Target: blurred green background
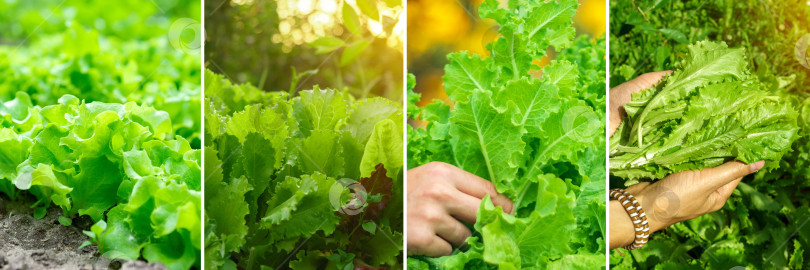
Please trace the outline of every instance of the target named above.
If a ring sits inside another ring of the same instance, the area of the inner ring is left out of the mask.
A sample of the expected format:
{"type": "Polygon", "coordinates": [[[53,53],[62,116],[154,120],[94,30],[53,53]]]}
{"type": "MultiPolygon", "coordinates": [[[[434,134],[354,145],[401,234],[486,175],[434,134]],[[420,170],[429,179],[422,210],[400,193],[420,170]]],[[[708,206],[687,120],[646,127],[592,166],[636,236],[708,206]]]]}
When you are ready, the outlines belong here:
{"type": "Polygon", "coordinates": [[[298,80],[296,90],[306,90],[318,85],[322,88],[346,89],[357,97],[383,96],[396,101],[402,100],[403,76],[402,68],[404,24],[404,10],[399,0],[389,0],[372,7],[368,4],[377,2],[366,0],[310,0],[294,1],[290,0],[272,1],[248,0],[211,0],[205,2],[205,25],[207,37],[205,48],[205,67],[228,78],[237,83],[249,83],[267,91],[288,91],[293,81],[298,80]]]}
{"type": "Polygon", "coordinates": [[[611,14],[610,21],[610,87],[615,86],[644,73],[672,69],[686,50],[687,45],[703,40],[725,41],[730,47],[745,47],[751,70],[771,91],[784,90],[798,92],[807,92],[810,69],[803,67],[794,54],[794,48],[801,37],[810,33],[810,3],[806,0],[730,0],[714,1],[668,0],[618,1],[610,1],[611,14]]]}
{"type": "Polygon", "coordinates": [[[171,23],[178,18],[189,18],[199,21],[200,15],[200,1],[190,0],[118,0],[114,1],[92,0],[2,0],[0,4],[0,35],[0,44],[17,46],[34,42],[51,34],[62,33],[75,23],[93,29],[105,36],[118,38],[124,40],[143,40],[160,36],[165,36],[171,23]]]}
{"type": "Polygon", "coordinates": [[[201,78],[200,55],[193,51],[195,34],[199,34],[200,0],[121,0],[117,1],[95,0],[0,0],[0,93],[0,101],[13,100],[18,91],[30,95],[32,105],[46,106],[56,103],[62,95],[70,94],[89,102],[123,103],[133,101],[167,111],[172,117],[175,134],[183,136],[197,149],[200,145],[200,100],[201,78]],[[170,34],[175,23],[184,20],[191,21],[174,29],[179,37],[171,41],[170,34]]]}

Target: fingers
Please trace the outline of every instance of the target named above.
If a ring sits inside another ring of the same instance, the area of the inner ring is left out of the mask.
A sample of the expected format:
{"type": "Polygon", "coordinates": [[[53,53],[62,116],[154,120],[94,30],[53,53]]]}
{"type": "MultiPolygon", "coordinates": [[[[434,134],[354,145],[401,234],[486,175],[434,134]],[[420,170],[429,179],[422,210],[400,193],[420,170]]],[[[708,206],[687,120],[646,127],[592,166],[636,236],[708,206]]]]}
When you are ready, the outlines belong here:
{"type": "Polygon", "coordinates": [[[422,203],[415,205],[409,205],[408,214],[407,239],[409,248],[408,253],[435,257],[449,255],[452,251],[452,247],[449,242],[438,235],[437,230],[441,229],[448,239],[453,239],[449,233],[451,230],[444,223],[452,222],[459,223],[451,218],[440,206],[422,203]]]}
{"type": "Polygon", "coordinates": [[[509,198],[502,194],[496,193],[494,196],[490,193],[490,197],[492,201],[495,206],[500,206],[503,210],[505,213],[514,214],[514,204],[509,198]]]}
{"type": "Polygon", "coordinates": [[[739,183],[741,182],[742,178],[737,178],[727,184],[722,186],[713,192],[709,197],[707,201],[711,207],[709,212],[713,212],[722,209],[725,204],[739,183]]]}
{"type": "Polygon", "coordinates": [[[432,162],[409,171],[409,176],[413,177],[414,181],[409,181],[408,188],[408,253],[434,257],[452,254],[452,245],[461,246],[466,244],[466,240],[472,233],[461,221],[472,223],[476,221],[482,198],[489,195],[494,204],[503,208],[505,212],[512,213],[514,206],[510,199],[498,192],[493,184],[475,175],[449,164],[438,162],[432,162]]]}
{"type": "Polygon", "coordinates": [[[653,87],[656,84],[665,76],[673,72],[672,70],[667,70],[665,71],[661,71],[646,73],[639,76],[631,81],[638,89],[633,92],[636,92],[653,87]]]}
{"type": "Polygon", "coordinates": [[[736,179],[741,178],[760,169],[764,166],[764,161],[759,161],[751,164],[747,164],[737,161],[731,161],[716,167],[699,171],[698,179],[707,183],[710,190],[714,191],[736,179]]]}
{"type": "Polygon", "coordinates": [[[436,234],[445,240],[449,242],[454,246],[463,246],[466,242],[466,240],[471,234],[470,230],[460,222],[456,220],[448,215],[444,220],[436,224],[436,234]]]}
{"type": "Polygon", "coordinates": [[[422,166],[426,173],[440,182],[444,183],[448,183],[458,190],[464,193],[482,200],[484,196],[489,195],[494,205],[502,207],[505,212],[512,213],[514,208],[512,201],[507,197],[498,193],[494,185],[490,182],[471,173],[449,164],[441,162],[432,162],[422,166]]]}
{"type": "Polygon", "coordinates": [[[612,136],[621,123],[621,119],[624,113],[622,106],[631,101],[632,94],[639,91],[653,87],[657,83],[666,75],[672,72],[671,69],[667,71],[660,71],[643,74],[629,81],[610,89],[610,99],[609,109],[610,113],[609,126],[609,136],[612,136]]]}
{"type": "Polygon", "coordinates": [[[647,73],[641,75],[631,80],[610,89],[610,99],[611,109],[620,107],[629,102],[633,93],[653,87],[657,83],[665,76],[673,72],[670,70],[662,71],[647,73]]]}
{"type": "MultiPolygon", "coordinates": [[[[417,254],[424,255],[430,257],[437,257],[449,255],[452,253],[452,247],[447,241],[436,235],[432,235],[424,245],[413,245],[415,249],[412,254],[417,254]]],[[[411,245],[409,245],[410,250],[411,245]]]]}
{"type": "Polygon", "coordinates": [[[639,76],[633,79],[615,87],[611,91],[611,103],[614,96],[613,92],[616,91],[615,97],[620,99],[616,99],[622,103],[618,105],[623,105],[630,101],[632,93],[638,92],[642,90],[652,88],[656,84],[664,77],[672,72],[672,70],[665,71],[661,71],[646,73],[639,76]]]}
{"type": "Polygon", "coordinates": [[[513,213],[513,203],[509,198],[502,194],[498,193],[495,187],[492,183],[466,171],[456,168],[458,171],[456,177],[452,178],[454,186],[460,191],[473,197],[478,198],[478,205],[473,209],[477,210],[480,205],[480,200],[484,198],[486,195],[490,195],[492,201],[495,206],[501,206],[506,213],[513,213]]]}
{"type": "Polygon", "coordinates": [[[743,178],[738,178],[734,180],[727,184],[722,186],[716,190],[719,196],[720,205],[718,208],[722,207],[722,205],[726,202],[742,179],[743,178]]]}
{"type": "Polygon", "coordinates": [[[463,224],[451,216],[440,207],[434,207],[426,206],[413,213],[409,208],[408,233],[408,238],[409,254],[418,254],[432,257],[449,255],[452,251],[452,245],[461,246],[465,244],[467,239],[471,234],[470,230],[463,224]]]}
{"type": "Polygon", "coordinates": [[[446,206],[449,214],[458,219],[468,223],[475,223],[477,217],[477,213],[481,203],[481,199],[477,198],[461,192],[458,192],[458,195],[453,197],[450,201],[446,206]]]}

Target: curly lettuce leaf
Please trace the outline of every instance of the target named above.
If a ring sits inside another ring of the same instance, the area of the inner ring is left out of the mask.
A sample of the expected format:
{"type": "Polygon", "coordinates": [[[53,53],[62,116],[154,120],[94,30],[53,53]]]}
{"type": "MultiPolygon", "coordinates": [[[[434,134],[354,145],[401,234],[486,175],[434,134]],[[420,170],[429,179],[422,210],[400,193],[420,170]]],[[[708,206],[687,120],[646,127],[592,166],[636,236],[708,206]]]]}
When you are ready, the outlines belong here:
{"type": "MultiPolygon", "coordinates": [[[[496,269],[544,268],[569,265],[572,258],[592,259],[605,253],[605,157],[604,123],[605,93],[605,39],[576,38],[571,18],[579,4],[575,1],[557,1],[509,1],[508,8],[501,8],[497,1],[484,1],[478,9],[480,17],[495,20],[499,25],[499,38],[485,47],[490,51],[488,57],[463,52],[449,53],[443,83],[451,104],[436,100],[421,108],[417,107],[418,94],[412,93],[413,85],[409,85],[409,118],[428,122],[426,128],[408,128],[408,167],[412,168],[434,161],[446,162],[493,182],[499,192],[508,196],[515,202],[516,214],[508,214],[490,205],[482,204],[472,237],[466,239],[470,246],[454,251],[452,255],[436,258],[409,255],[408,266],[417,269],[496,269]],[[548,65],[541,67],[534,64],[546,58],[549,47],[560,53],[548,65]]],[[[592,265],[572,264],[580,268],[586,268],[592,265]]]]}
{"type": "Polygon", "coordinates": [[[632,180],[643,179],[657,179],[669,174],[685,170],[713,167],[730,160],[738,160],[748,163],[766,159],[766,172],[778,168],[780,159],[791,149],[791,145],[798,137],[797,112],[784,98],[764,91],[761,84],[749,76],[743,49],[730,49],[724,42],[700,42],[689,46],[689,52],[682,64],[682,68],[671,74],[658,86],[636,94],[626,108],[629,116],[625,120],[629,132],[616,133],[618,137],[611,147],[611,174],[632,180]]]}
{"type": "Polygon", "coordinates": [[[6,110],[0,113],[3,123],[1,144],[18,151],[5,159],[5,171],[0,182],[12,183],[17,191],[8,186],[4,192],[12,194],[24,190],[38,199],[32,207],[43,210],[53,204],[64,210],[60,222],[67,226],[78,216],[88,215],[96,224],[86,234],[92,239],[88,244],[98,245],[100,252],[109,258],[137,259],[142,257],[150,261],[160,261],[172,269],[187,269],[200,264],[200,183],[200,151],[192,148],[183,137],[174,137],[170,116],[165,112],[131,102],[123,104],[94,102],[88,103],[70,95],[59,98],[59,104],[40,107],[29,102],[28,94],[19,91],[15,100],[4,103],[5,108],[17,108],[21,104],[29,107],[24,110],[6,110]],[[154,249],[150,246],[172,244],[171,257],[166,249],[154,249]],[[16,120],[24,113],[26,121],[16,120]],[[185,251],[180,254],[173,254],[178,249],[185,251]]]}
{"type": "Polygon", "coordinates": [[[264,92],[250,85],[234,85],[222,76],[206,70],[206,102],[210,108],[206,115],[206,167],[206,197],[217,200],[206,200],[206,265],[213,268],[232,267],[251,269],[282,266],[300,269],[360,266],[392,268],[399,267],[402,254],[402,107],[389,100],[377,97],[357,100],[346,92],[319,88],[301,91],[295,97],[283,92],[264,92]],[[219,205],[226,203],[239,208],[225,209],[219,205]],[[365,192],[355,189],[358,184],[365,188],[365,192]],[[237,191],[233,185],[239,183],[237,191]]]}

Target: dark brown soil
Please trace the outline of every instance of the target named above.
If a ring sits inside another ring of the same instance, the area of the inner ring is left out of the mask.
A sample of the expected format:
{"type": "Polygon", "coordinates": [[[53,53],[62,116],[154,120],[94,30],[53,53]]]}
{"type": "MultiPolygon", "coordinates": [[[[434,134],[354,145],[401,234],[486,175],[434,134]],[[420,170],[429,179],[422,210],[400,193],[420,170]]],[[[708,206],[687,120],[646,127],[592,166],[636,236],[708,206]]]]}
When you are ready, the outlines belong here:
{"type": "Polygon", "coordinates": [[[95,246],[89,246],[79,249],[82,243],[89,239],[81,231],[88,230],[92,223],[89,219],[74,219],[74,225],[67,227],[60,224],[57,219],[62,214],[60,208],[52,207],[43,219],[34,219],[33,210],[29,207],[31,203],[23,200],[9,201],[7,197],[0,195],[0,270],[57,269],[165,269],[161,264],[149,264],[139,261],[123,262],[119,260],[112,261],[99,254],[95,246]]]}

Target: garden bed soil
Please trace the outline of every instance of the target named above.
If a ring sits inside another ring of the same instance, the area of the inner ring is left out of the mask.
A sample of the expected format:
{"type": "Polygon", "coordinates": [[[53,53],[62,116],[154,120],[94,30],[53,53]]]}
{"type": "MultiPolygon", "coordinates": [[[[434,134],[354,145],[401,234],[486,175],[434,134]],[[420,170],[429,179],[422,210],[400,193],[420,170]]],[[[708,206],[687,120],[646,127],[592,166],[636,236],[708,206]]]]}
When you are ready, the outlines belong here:
{"type": "Polygon", "coordinates": [[[0,270],[57,269],[166,269],[161,264],[150,264],[140,261],[132,261],[110,260],[99,254],[95,246],[89,246],[79,249],[82,243],[89,239],[82,232],[92,226],[92,221],[85,217],[74,219],[74,225],[66,227],[60,224],[57,219],[62,213],[58,207],[51,207],[44,218],[40,219],[33,218],[33,210],[29,206],[34,202],[27,202],[23,200],[9,201],[7,197],[0,195],[0,270]]]}

